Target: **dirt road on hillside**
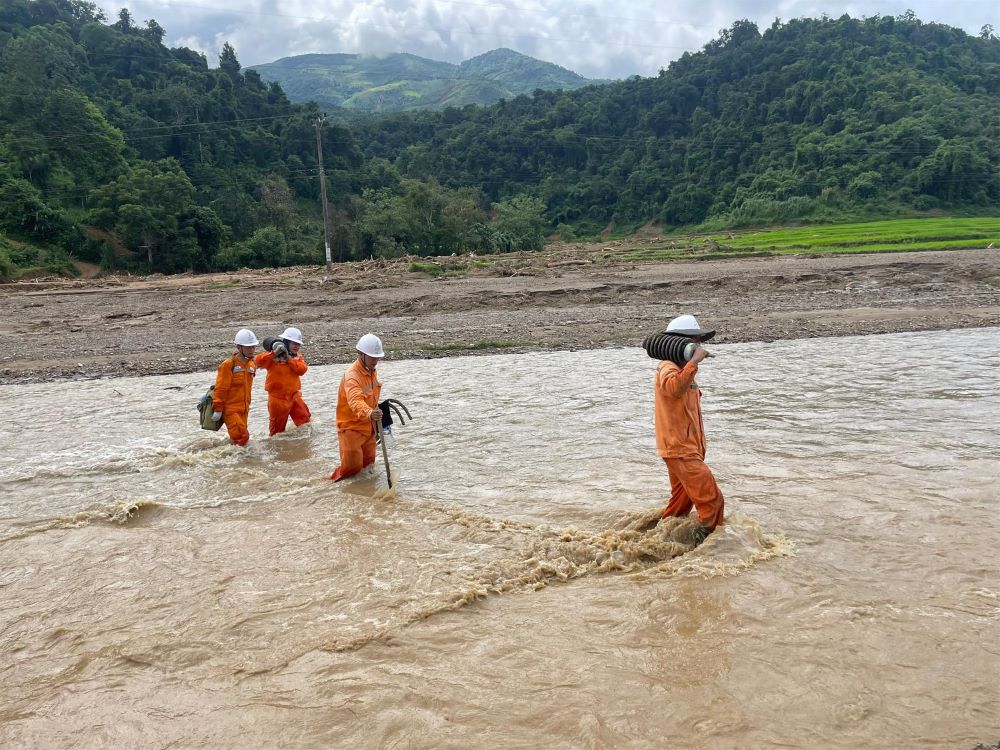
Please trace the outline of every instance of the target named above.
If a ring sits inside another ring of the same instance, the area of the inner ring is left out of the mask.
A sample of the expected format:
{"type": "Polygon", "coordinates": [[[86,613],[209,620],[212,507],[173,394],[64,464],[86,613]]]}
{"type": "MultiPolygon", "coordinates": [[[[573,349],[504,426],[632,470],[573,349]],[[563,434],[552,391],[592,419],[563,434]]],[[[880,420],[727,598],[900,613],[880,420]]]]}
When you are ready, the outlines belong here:
{"type": "Polygon", "coordinates": [[[262,339],[292,324],[303,329],[310,365],[352,360],[357,336],[371,330],[383,337],[392,358],[428,357],[483,352],[634,346],[680,312],[694,312],[702,323],[718,329],[717,343],[1000,325],[1000,249],[860,255],[751,258],[711,261],[627,262],[613,246],[573,246],[531,254],[433,259],[443,276],[410,270],[412,259],[344,264],[331,270],[315,267],[200,275],[34,281],[0,285],[0,383],[210,370],[230,351],[234,330],[247,325],[262,339]]]}

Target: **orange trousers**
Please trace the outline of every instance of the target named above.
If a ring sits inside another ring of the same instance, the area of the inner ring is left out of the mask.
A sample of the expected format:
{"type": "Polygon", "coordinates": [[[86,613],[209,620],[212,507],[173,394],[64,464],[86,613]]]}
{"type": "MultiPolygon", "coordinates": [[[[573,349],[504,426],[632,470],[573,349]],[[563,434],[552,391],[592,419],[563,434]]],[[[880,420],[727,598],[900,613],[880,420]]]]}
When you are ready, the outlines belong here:
{"type": "Polygon", "coordinates": [[[694,506],[701,524],[712,529],[723,522],[724,510],[724,497],[710,469],[702,460],[696,459],[664,458],[668,472],[672,491],[670,499],[661,517],[685,517],[694,506]]]}
{"type": "Polygon", "coordinates": [[[247,426],[247,413],[225,410],[223,414],[223,420],[227,428],[231,440],[233,444],[242,446],[248,443],[250,436],[247,426]]]}
{"type": "Polygon", "coordinates": [[[299,426],[309,422],[311,418],[311,412],[303,400],[300,392],[296,392],[292,397],[277,397],[270,394],[268,401],[269,423],[269,435],[272,436],[285,431],[289,416],[295,425],[299,426]]]}
{"type": "Polygon", "coordinates": [[[357,474],[364,468],[374,463],[376,454],[376,438],[373,432],[366,433],[354,430],[339,430],[338,435],[340,458],[340,464],[330,476],[330,480],[337,481],[357,474]]]}

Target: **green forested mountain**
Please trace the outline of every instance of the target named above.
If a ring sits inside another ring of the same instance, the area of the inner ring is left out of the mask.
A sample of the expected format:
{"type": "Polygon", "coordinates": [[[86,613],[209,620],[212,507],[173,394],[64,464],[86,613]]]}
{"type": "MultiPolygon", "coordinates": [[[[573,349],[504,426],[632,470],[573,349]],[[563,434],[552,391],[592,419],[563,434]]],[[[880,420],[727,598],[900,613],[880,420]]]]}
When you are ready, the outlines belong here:
{"type": "Polygon", "coordinates": [[[0,278],[32,265],[66,268],[72,258],[139,270],[202,270],[319,261],[324,257],[316,134],[321,138],[332,217],[330,239],[335,258],[538,247],[546,233],[588,234],[655,221],[667,228],[688,225],[714,227],[918,214],[926,211],[995,213],[1000,197],[1000,43],[988,28],[980,37],[911,17],[799,19],[760,30],[740,20],[696,54],[686,54],[655,76],[566,91],[519,95],[492,105],[379,115],[338,110],[322,121],[317,104],[292,104],[280,86],[242,68],[228,44],[213,69],[198,52],[163,46],[164,30],[153,20],[139,26],[125,10],[113,24],[83,0],[6,0],[0,8],[0,278]]]}
{"type": "Polygon", "coordinates": [[[544,201],[548,222],[593,232],[612,224],[632,224],[653,219],[668,225],[711,223],[722,226],[882,214],[935,208],[996,210],[1000,192],[1000,42],[987,27],[979,38],[907,15],[899,18],[798,20],[774,24],[762,34],[752,22],[738,21],[697,54],[686,54],[655,76],[569,92],[542,92],[480,109],[392,116],[354,128],[367,159],[384,157],[409,177],[432,176],[446,185],[477,185],[493,198],[527,191],[544,201]]]}
{"type": "Polygon", "coordinates": [[[279,83],[293,102],[315,101],[323,106],[377,112],[460,107],[470,104],[484,105],[540,90],[573,90],[592,83],[576,73],[507,49],[497,49],[456,65],[435,61],[409,54],[392,54],[380,57],[351,54],[306,54],[283,58],[275,62],[251,66],[264,80],[279,83]]]}
{"type": "MultiPolygon", "coordinates": [[[[323,227],[315,220],[318,193],[315,124],[318,113],[315,107],[292,106],[279,86],[265,84],[254,72],[242,73],[233,49],[226,45],[216,69],[210,69],[204,56],[187,49],[167,49],[161,42],[165,32],[154,20],[140,27],[124,9],[115,23],[108,25],[93,4],[76,0],[6,0],[0,8],[0,231],[7,236],[0,250],[0,276],[10,276],[11,265],[32,265],[34,247],[43,247],[49,267],[65,263],[67,253],[81,259],[166,271],[215,268],[258,262],[297,262],[312,258],[323,227]]],[[[326,163],[332,177],[357,169],[363,161],[344,128],[325,124],[326,163]]]]}

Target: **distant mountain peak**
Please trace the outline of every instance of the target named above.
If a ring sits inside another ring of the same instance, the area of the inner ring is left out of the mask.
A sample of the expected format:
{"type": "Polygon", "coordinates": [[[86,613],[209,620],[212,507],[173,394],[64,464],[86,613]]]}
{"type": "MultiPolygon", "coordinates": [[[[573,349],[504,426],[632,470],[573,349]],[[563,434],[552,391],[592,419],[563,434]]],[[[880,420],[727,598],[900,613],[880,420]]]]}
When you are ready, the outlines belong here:
{"type": "Polygon", "coordinates": [[[572,71],[507,48],[498,48],[473,57],[457,65],[432,60],[408,53],[394,53],[380,56],[359,54],[332,53],[326,54],[313,53],[283,58],[272,63],[250,66],[266,80],[279,82],[292,101],[315,101],[320,104],[369,111],[388,111],[418,109],[439,109],[446,106],[483,105],[539,90],[571,90],[594,83],[572,71]]]}
{"type": "Polygon", "coordinates": [[[501,47],[480,54],[466,60],[463,64],[476,60],[496,58],[507,58],[511,57],[537,60],[514,50],[505,47],[501,47]]]}

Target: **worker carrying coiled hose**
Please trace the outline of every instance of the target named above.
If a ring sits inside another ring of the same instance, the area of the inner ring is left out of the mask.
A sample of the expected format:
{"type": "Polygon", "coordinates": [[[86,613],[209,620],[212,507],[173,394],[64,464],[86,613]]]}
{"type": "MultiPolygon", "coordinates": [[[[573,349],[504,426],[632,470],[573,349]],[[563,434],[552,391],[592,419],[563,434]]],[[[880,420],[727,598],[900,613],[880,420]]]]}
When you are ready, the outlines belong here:
{"type": "Polygon", "coordinates": [[[297,328],[288,326],[280,337],[269,337],[264,340],[264,352],[256,356],[255,360],[257,368],[266,370],[265,390],[268,394],[269,436],[285,432],[289,418],[298,427],[311,421],[311,412],[301,396],[301,376],[307,372],[308,366],[300,350],[303,344],[302,332],[297,328]]]}
{"type": "Polygon", "coordinates": [[[701,392],[695,380],[700,363],[712,355],[701,345],[715,336],[715,330],[701,327],[693,315],[685,314],[671,320],[663,332],[648,337],[642,344],[650,357],[661,360],[654,379],[654,402],[655,434],[658,453],[666,464],[671,487],[671,497],[662,514],[662,518],[687,516],[693,507],[696,511],[700,525],[695,542],[700,544],[724,519],[724,497],[705,461],[707,447],[701,409],[701,392]]]}

